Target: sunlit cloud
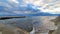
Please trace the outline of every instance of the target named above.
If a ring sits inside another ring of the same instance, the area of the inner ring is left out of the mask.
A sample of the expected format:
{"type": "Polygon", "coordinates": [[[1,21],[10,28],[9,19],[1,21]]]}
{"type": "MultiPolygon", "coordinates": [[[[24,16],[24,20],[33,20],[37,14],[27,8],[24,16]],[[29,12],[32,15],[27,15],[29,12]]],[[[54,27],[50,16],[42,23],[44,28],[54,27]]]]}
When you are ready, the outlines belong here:
{"type": "Polygon", "coordinates": [[[52,10],[48,9],[45,9],[39,8],[41,11],[40,12],[48,13],[53,14],[60,14],[60,8],[56,8],[52,10]]]}
{"type": "MultiPolygon", "coordinates": [[[[60,7],[56,8],[57,6],[60,6],[60,3],[59,2],[54,4],[54,3],[52,4],[53,6],[50,6],[50,4],[49,3],[44,3],[42,0],[24,0],[21,2],[17,0],[7,0],[7,3],[5,3],[3,4],[3,2],[0,2],[0,5],[3,5],[3,6],[7,7],[5,8],[6,11],[12,10],[10,12],[15,13],[15,14],[31,14],[31,13],[34,13],[34,11],[35,11],[35,13],[38,13],[38,12],[43,12],[43,13],[50,13],[50,14],[60,14],[60,7]],[[16,9],[16,11],[13,11],[13,9],[15,10],[16,9]],[[30,4],[30,6],[27,5],[30,4]],[[56,6],[55,8],[54,6],[56,6]],[[37,11],[38,9],[39,11],[37,11]],[[6,8],[8,8],[6,9],[6,8]],[[28,8],[28,9],[27,9],[28,8]],[[36,10],[36,11],[35,10],[36,10]]],[[[51,1],[50,0],[45,0],[51,2],[52,0],[51,1]]]]}
{"type": "MultiPolygon", "coordinates": [[[[36,8],[42,11],[41,12],[53,14],[60,14],[60,9],[59,11],[60,7],[60,2],[59,1],[54,3],[52,0],[47,0],[49,1],[46,0],[46,2],[53,2],[50,4],[51,3],[47,3],[41,2],[40,5],[43,7],[39,8],[40,7],[36,8]],[[42,3],[42,4],[41,5],[41,3],[42,3]]],[[[39,3],[37,2],[34,4],[39,3]]],[[[39,5],[40,4],[38,4],[38,5],[39,5]]]]}

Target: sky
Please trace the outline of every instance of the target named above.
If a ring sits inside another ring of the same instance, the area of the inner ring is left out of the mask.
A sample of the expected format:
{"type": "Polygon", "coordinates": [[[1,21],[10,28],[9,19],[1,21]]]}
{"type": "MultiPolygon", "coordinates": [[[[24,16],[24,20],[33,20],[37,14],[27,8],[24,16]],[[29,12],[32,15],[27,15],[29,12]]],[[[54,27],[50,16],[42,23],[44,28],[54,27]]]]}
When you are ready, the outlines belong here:
{"type": "Polygon", "coordinates": [[[42,0],[0,0],[0,15],[10,15],[8,16],[13,15],[19,15],[17,16],[23,15],[27,16],[34,15],[42,15],[40,14],[44,15],[55,14],[60,14],[60,5],[59,0],[58,1],[54,0],[53,1],[51,0],[44,0],[46,1],[42,0]],[[48,1],[48,2],[47,3],[47,1],[48,1]]]}

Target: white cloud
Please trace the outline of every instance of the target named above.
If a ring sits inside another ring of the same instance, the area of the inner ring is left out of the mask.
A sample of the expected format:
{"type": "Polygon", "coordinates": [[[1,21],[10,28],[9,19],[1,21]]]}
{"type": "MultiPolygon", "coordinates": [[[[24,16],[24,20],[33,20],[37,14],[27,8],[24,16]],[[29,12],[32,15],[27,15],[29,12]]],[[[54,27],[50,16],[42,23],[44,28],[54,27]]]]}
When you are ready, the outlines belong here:
{"type": "MultiPolygon", "coordinates": [[[[42,6],[42,7],[37,9],[41,10],[41,12],[49,13],[53,14],[57,14],[60,13],[60,6],[59,8],[55,8],[51,10],[50,8],[46,9],[43,8],[46,8],[47,5],[50,5],[45,3],[41,0],[35,0],[37,1],[33,0],[24,0],[23,4],[24,3],[28,3],[24,5],[20,5],[21,7],[25,6],[24,7],[29,3],[29,4],[33,4],[36,8],[36,6],[42,6]]],[[[29,12],[25,12],[17,11],[13,11],[13,13],[20,14],[27,13],[31,13],[29,12]]],[[[16,4],[20,3],[16,0],[9,0],[9,2],[18,3],[16,4]]],[[[51,1],[49,0],[47,1],[51,2],[52,0],[51,1]]],[[[16,6],[16,5],[15,4],[15,6],[16,6]]]]}
{"type": "Polygon", "coordinates": [[[20,3],[16,0],[6,0],[11,3],[11,2],[18,3],[20,3]]]}
{"type": "Polygon", "coordinates": [[[0,2],[0,5],[2,5],[2,2],[0,2]]]}
{"type": "Polygon", "coordinates": [[[13,11],[13,13],[18,14],[23,14],[23,12],[19,11],[13,11]]]}
{"type": "MultiPolygon", "coordinates": [[[[50,4],[47,3],[47,4],[41,1],[36,1],[34,5],[36,4],[36,6],[40,5],[43,7],[39,8],[36,8],[42,11],[41,12],[53,14],[60,14],[60,2],[52,3],[51,7],[50,4]],[[57,6],[57,8],[54,7],[57,6]],[[40,3],[39,4],[39,2],[40,2],[40,3]],[[39,5],[37,5],[37,4],[38,4],[39,5]],[[52,5],[53,5],[53,6],[52,7],[52,5]],[[58,6],[59,6],[59,7],[58,8],[58,6]]],[[[49,0],[51,3],[52,0],[51,1],[49,0]]]]}
{"type": "Polygon", "coordinates": [[[58,8],[56,8],[52,10],[48,9],[40,9],[42,13],[43,12],[53,14],[60,14],[60,7],[58,8]]]}
{"type": "Polygon", "coordinates": [[[13,2],[18,3],[20,3],[16,0],[12,0],[13,2]]]}
{"type": "Polygon", "coordinates": [[[18,14],[32,14],[32,11],[13,11],[13,13],[18,14]]]}

